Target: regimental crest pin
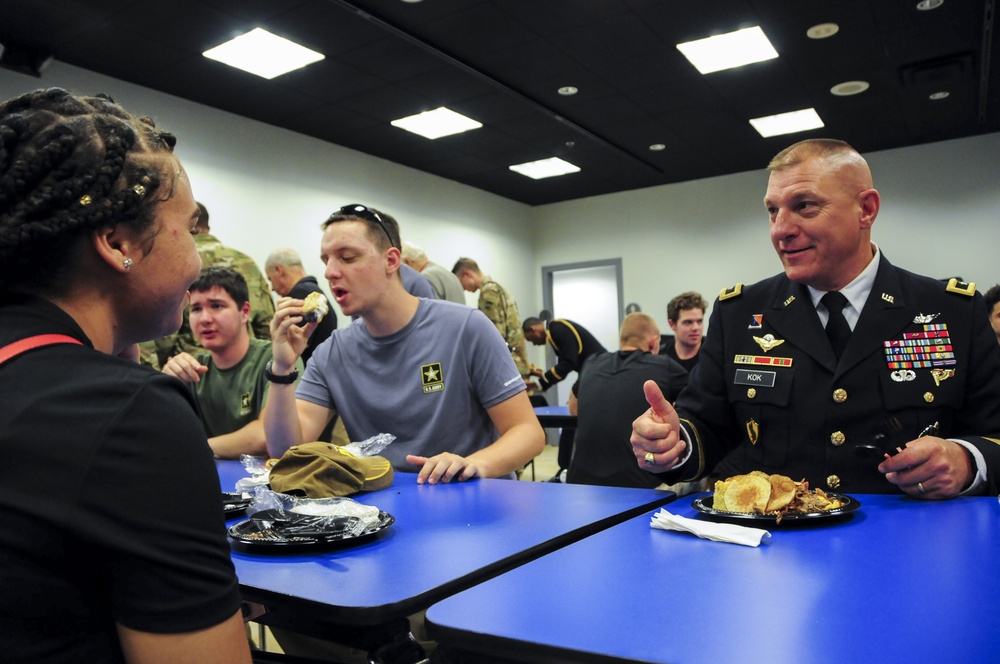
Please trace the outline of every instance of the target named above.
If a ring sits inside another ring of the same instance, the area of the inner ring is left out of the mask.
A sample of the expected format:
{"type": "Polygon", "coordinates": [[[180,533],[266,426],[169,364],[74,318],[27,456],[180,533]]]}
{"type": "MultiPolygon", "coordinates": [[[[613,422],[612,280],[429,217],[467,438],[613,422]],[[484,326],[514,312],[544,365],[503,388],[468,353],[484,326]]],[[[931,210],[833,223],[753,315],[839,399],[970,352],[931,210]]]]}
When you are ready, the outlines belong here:
{"type": "Polygon", "coordinates": [[[442,391],[444,386],[442,365],[439,361],[421,366],[421,375],[423,390],[425,394],[442,391]]]}
{"type": "Polygon", "coordinates": [[[761,314],[752,314],[748,327],[748,329],[761,329],[762,325],[763,315],[761,314]]]}
{"type": "Polygon", "coordinates": [[[955,369],[947,369],[935,368],[930,371],[936,385],[940,386],[941,382],[955,376],[955,369]]]}
{"type": "Polygon", "coordinates": [[[754,336],[753,339],[761,348],[765,353],[785,342],[783,339],[777,339],[771,334],[769,333],[761,337],[754,336]]]}
{"type": "Polygon", "coordinates": [[[746,422],[745,426],[748,438],[752,445],[756,445],[759,438],[759,424],[752,418],[746,422]]]}
{"type": "Polygon", "coordinates": [[[924,324],[929,323],[939,316],[941,313],[927,314],[920,313],[913,319],[913,323],[918,324],[924,324]]]}

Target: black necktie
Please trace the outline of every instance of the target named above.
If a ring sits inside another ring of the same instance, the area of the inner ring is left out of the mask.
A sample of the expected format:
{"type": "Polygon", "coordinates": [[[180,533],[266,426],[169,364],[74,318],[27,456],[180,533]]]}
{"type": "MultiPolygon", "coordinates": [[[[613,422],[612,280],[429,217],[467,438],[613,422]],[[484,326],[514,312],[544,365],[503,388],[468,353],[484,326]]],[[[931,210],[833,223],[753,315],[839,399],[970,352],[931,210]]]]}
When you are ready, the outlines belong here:
{"type": "Polygon", "coordinates": [[[829,317],[826,327],[826,333],[837,358],[839,359],[851,334],[851,329],[843,313],[843,308],[848,305],[847,299],[840,292],[832,291],[827,293],[820,299],[829,312],[829,317]]]}

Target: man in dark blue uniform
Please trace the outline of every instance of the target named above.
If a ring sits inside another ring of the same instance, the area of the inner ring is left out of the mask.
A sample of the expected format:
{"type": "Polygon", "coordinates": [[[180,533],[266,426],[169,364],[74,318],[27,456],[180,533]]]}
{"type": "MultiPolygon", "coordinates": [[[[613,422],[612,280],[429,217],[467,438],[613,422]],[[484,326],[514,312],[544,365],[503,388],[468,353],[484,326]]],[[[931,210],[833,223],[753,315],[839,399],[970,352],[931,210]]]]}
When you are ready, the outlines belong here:
{"type": "MultiPolygon", "coordinates": [[[[535,317],[530,317],[524,320],[522,327],[525,340],[535,345],[550,345],[557,357],[557,363],[544,372],[538,369],[532,369],[532,373],[537,377],[540,390],[544,391],[563,380],[572,372],[577,372],[578,380],[587,359],[607,352],[601,343],[586,328],[570,320],[556,319],[547,322],[535,317]]],[[[557,460],[560,469],[550,481],[564,481],[572,456],[576,428],[565,427],[561,432],[557,460]]]]}
{"type": "Polygon", "coordinates": [[[750,286],[723,290],[715,306],[698,368],[673,408],[649,382],[643,387],[651,408],[633,424],[632,447],[639,464],[651,472],[676,471],[675,481],[695,479],[713,470],[721,477],[757,470],[808,480],[811,486],[849,493],[888,493],[902,491],[919,498],[946,499],[965,493],[998,493],[1000,467],[1000,350],[986,321],[985,303],[972,284],[931,279],[892,266],[869,237],[881,203],[865,159],[846,143],[820,138],[795,144],[772,159],[765,204],[770,216],[771,240],[784,266],[784,273],[750,286]],[[874,446],[887,452],[874,459],[862,453],[874,446]]]}

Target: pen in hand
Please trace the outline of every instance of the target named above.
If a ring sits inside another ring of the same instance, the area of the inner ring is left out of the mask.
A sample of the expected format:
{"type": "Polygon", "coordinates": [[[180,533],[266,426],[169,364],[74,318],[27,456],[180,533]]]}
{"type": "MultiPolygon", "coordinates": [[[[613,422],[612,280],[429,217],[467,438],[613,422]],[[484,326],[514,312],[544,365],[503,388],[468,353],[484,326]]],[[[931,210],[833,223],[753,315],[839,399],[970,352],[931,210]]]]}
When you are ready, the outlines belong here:
{"type": "MultiPolygon", "coordinates": [[[[938,434],[939,432],[939,422],[936,421],[926,427],[917,435],[915,439],[938,434]]],[[[902,449],[906,446],[905,444],[901,447],[897,447],[897,452],[902,452],[902,449]]],[[[885,453],[883,458],[889,459],[892,455],[885,453]]]]}
{"type": "Polygon", "coordinates": [[[939,431],[939,422],[936,421],[926,427],[918,434],[916,438],[921,438],[927,436],[936,435],[939,431]]]}

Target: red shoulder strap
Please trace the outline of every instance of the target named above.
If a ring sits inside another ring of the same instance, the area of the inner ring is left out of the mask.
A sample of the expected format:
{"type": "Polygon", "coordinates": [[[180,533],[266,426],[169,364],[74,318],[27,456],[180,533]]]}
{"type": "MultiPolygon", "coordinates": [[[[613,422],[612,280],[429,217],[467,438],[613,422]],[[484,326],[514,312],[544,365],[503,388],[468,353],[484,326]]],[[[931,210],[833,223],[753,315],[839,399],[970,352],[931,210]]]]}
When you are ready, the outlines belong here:
{"type": "Polygon", "coordinates": [[[11,359],[29,350],[55,344],[73,344],[82,345],[82,342],[77,339],[67,335],[57,334],[45,334],[29,337],[0,348],[0,365],[11,359]]]}

